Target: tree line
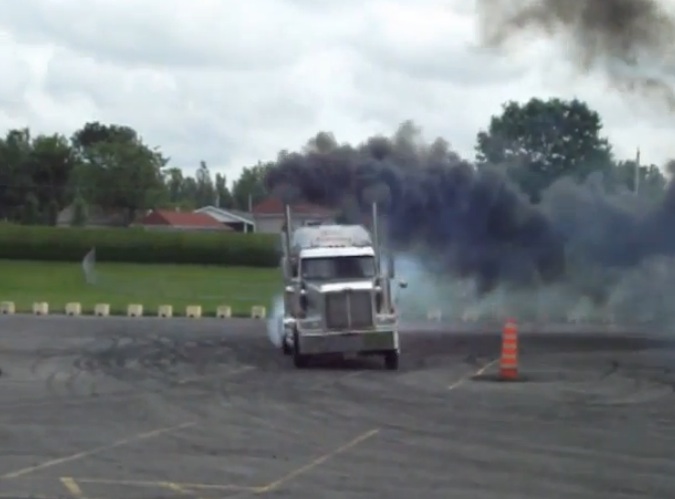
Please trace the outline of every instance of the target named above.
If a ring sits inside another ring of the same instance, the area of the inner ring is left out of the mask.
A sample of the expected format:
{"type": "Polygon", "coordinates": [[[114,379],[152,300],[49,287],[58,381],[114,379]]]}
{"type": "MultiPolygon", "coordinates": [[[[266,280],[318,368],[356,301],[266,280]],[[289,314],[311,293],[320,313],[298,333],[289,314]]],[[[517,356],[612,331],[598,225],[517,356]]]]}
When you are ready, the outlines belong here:
{"type": "MultiPolygon", "coordinates": [[[[265,183],[266,173],[276,165],[274,161],[246,166],[239,177],[230,182],[223,173],[212,175],[207,164],[201,161],[194,175],[186,175],[181,168],[169,165],[170,158],[144,142],[138,132],[127,126],[89,122],[69,138],[59,133],[32,135],[28,128],[9,130],[0,140],[0,218],[16,223],[54,225],[61,210],[69,206],[73,208],[73,224],[86,224],[88,209],[93,206],[122,213],[127,224],[140,212],[152,208],[182,209],[188,210],[208,205],[245,211],[268,195],[265,183]]],[[[486,129],[477,132],[475,166],[494,165],[504,169],[507,174],[533,202],[537,202],[542,191],[560,177],[569,176],[582,180],[594,172],[601,172],[607,188],[635,190],[639,186],[640,195],[651,198],[661,196],[667,181],[658,165],[637,165],[636,159],[617,159],[608,140],[602,136],[603,125],[599,114],[582,101],[534,98],[525,103],[507,102],[500,113],[492,117],[486,129]]]]}

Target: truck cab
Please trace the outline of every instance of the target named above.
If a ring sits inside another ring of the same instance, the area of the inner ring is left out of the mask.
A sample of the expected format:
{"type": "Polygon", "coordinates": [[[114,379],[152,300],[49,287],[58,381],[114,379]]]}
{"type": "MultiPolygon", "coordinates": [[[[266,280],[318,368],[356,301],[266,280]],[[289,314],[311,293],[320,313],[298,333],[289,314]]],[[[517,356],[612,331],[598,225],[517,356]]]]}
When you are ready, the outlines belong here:
{"type": "MultiPolygon", "coordinates": [[[[284,251],[281,264],[284,273],[285,287],[284,291],[283,352],[293,356],[296,367],[304,367],[312,356],[328,354],[383,355],[387,369],[398,369],[399,356],[398,317],[391,300],[391,279],[393,275],[393,260],[383,272],[377,241],[362,225],[321,225],[299,228],[291,233],[285,232],[282,236],[284,251]]],[[[289,213],[287,213],[287,227],[291,227],[289,213]]]]}

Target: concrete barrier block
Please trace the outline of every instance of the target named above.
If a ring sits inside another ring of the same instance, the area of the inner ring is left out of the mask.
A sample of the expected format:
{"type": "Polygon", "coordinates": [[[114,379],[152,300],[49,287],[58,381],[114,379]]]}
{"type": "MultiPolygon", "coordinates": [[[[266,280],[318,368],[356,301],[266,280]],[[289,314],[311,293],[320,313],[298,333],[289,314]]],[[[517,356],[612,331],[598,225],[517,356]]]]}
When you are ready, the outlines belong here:
{"type": "Polygon", "coordinates": [[[266,316],[266,307],[257,305],[251,308],[251,318],[256,319],[264,319],[266,316]]]}
{"type": "Polygon", "coordinates": [[[158,317],[167,318],[171,318],[173,315],[173,310],[172,305],[160,305],[158,308],[158,317]]]}
{"type": "Polygon", "coordinates": [[[49,304],[46,302],[35,302],[36,303],[33,303],[32,311],[33,309],[33,314],[38,315],[48,315],[49,313],[49,304]]]}
{"type": "Polygon", "coordinates": [[[591,322],[591,316],[587,314],[582,311],[581,312],[577,311],[573,311],[568,313],[566,318],[568,323],[577,324],[585,324],[591,322]]]}
{"type": "Polygon", "coordinates": [[[479,314],[477,310],[466,310],[462,315],[462,322],[466,322],[473,323],[477,322],[480,318],[479,314]]]}
{"type": "Polygon", "coordinates": [[[77,316],[81,315],[82,308],[81,303],[77,302],[70,302],[65,305],[65,311],[66,315],[71,316],[77,316]]]}
{"type": "Polygon", "coordinates": [[[100,303],[95,305],[94,311],[94,315],[97,316],[102,317],[106,317],[110,315],[110,305],[106,303],[100,303]]]}
{"type": "Polygon", "coordinates": [[[202,315],[202,307],[199,305],[190,305],[186,307],[186,317],[191,318],[200,318],[202,315]]]}
{"type": "Polygon", "coordinates": [[[440,309],[429,309],[427,313],[427,320],[440,321],[442,317],[442,313],[440,309]]]}
{"type": "Polygon", "coordinates": [[[228,305],[222,305],[217,307],[216,314],[217,318],[230,318],[232,315],[231,307],[228,305]]]}
{"type": "Polygon", "coordinates": [[[141,304],[129,304],[127,308],[127,316],[132,317],[141,317],[143,314],[143,305],[141,304]]]}
{"type": "Polygon", "coordinates": [[[3,301],[0,305],[0,314],[4,315],[8,315],[15,314],[16,310],[15,303],[10,301],[3,301]]]}

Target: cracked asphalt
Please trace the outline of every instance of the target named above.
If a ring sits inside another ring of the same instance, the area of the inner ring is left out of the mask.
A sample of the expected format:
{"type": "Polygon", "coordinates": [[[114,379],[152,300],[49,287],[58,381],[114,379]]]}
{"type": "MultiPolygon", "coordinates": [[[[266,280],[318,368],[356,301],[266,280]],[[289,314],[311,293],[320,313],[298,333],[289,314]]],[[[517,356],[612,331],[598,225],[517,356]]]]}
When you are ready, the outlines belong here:
{"type": "Polygon", "coordinates": [[[666,498],[675,490],[675,337],[622,332],[529,330],[520,335],[521,383],[495,382],[499,344],[498,331],[442,326],[408,326],[402,333],[401,370],[384,371],[381,359],[339,362],[331,360],[300,371],[268,341],[264,321],[242,320],[2,316],[0,328],[0,498],[58,498],[100,499],[178,497],[206,499],[263,495],[278,498],[444,498],[666,498]]]}

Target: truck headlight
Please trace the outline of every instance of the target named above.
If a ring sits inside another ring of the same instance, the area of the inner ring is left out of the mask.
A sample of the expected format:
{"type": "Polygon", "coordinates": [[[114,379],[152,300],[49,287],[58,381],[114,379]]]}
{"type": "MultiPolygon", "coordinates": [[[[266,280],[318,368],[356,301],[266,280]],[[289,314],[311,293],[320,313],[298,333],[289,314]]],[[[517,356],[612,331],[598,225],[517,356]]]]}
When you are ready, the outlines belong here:
{"type": "Polygon", "coordinates": [[[319,329],[321,326],[321,320],[317,319],[309,319],[307,320],[303,320],[301,325],[305,328],[310,329],[319,329]]]}
{"type": "Polygon", "coordinates": [[[379,315],[378,314],[377,319],[378,324],[388,325],[390,324],[394,324],[396,321],[396,316],[394,315],[379,315]]]}

